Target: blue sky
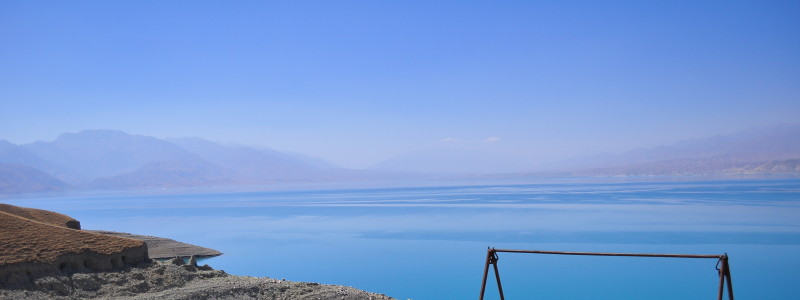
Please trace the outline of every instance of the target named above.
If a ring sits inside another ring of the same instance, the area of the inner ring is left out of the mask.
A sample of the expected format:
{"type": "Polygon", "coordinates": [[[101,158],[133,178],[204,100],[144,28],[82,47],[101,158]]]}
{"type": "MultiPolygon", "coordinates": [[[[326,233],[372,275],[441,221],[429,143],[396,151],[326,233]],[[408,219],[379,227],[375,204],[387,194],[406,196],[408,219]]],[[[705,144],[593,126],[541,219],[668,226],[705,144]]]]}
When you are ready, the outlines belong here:
{"type": "Polygon", "coordinates": [[[796,122],[800,113],[800,1],[153,1],[1,1],[0,14],[0,138],[19,144],[54,139],[59,133],[93,129],[112,129],[159,137],[196,136],[222,142],[256,144],[314,155],[348,167],[365,167],[399,154],[435,148],[478,150],[525,158],[533,162],[601,152],[613,152],[785,122],[796,122]]]}

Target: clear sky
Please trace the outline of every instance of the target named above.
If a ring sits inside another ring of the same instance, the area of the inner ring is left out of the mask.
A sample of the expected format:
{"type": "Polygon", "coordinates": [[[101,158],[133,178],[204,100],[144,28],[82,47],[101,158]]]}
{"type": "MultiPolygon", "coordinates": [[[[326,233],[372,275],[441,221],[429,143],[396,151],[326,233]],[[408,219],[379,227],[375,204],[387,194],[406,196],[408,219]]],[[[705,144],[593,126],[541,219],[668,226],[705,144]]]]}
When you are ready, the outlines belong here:
{"type": "Polygon", "coordinates": [[[399,154],[444,147],[489,151],[527,157],[532,161],[658,145],[682,139],[729,133],[746,128],[800,120],[800,1],[159,1],[7,1],[0,1],[0,138],[19,144],[54,139],[58,134],[86,129],[111,129],[159,137],[197,136],[216,141],[262,145],[316,156],[347,167],[365,167],[399,154]]]}

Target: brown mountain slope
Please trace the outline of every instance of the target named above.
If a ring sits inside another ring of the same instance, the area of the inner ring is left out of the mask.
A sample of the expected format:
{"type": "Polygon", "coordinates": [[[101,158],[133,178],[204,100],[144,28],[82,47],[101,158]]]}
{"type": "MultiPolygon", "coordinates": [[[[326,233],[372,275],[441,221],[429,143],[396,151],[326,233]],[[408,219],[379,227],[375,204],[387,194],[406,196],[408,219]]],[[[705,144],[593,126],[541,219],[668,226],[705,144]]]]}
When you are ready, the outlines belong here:
{"type": "MultiPolygon", "coordinates": [[[[148,260],[147,248],[144,242],[132,239],[116,237],[73,229],[38,221],[0,210],[0,288],[18,286],[27,284],[36,277],[47,274],[113,270],[130,265],[135,265],[148,260]]],[[[51,221],[62,219],[62,217],[16,207],[6,207],[5,209],[34,215],[38,218],[51,221]]]]}
{"type": "Polygon", "coordinates": [[[113,254],[129,248],[144,246],[143,242],[134,239],[122,238],[66,228],[36,221],[4,212],[0,212],[0,246],[0,266],[10,264],[24,262],[53,263],[63,254],[78,254],[86,252],[91,252],[97,254],[113,254]]]}
{"type": "Polygon", "coordinates": [[[66,215],[50,211],[38,209],[21,207],[0,203],[0,211],[8,213],[36,221],[73,229],[80,229],[80,222],[66,215]]]}

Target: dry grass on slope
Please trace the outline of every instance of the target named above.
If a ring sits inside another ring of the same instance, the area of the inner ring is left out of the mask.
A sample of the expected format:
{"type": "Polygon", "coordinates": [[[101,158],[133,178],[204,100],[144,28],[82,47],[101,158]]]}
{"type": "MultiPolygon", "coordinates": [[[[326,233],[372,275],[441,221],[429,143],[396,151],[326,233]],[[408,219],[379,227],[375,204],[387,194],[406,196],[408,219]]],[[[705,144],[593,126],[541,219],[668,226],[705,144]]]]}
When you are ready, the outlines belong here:
{"type": "Polygon", "coordinates": [[[80,222],[66,215],[50,211],[38,209],[20,207],[12,205],[0,203],[0,212],[4,212],[19,216],[28,219],[54,225],[64,227],[76,229],[80,229],[80,222]]]}
{"type": "MultiPolygon", "coordinates": [[[[58,226],[13,214],[0,210],[0,266],[10,264],[24,262],[53,263],[61,254],[93,252],[100,254],[109,254],[116,253],[128,248],[142,246],[144,242],[132,239],[115,237],[58,226]]],[[[61,219],[59,216],[68,217],[57,213],[49,214],[40,214],[33,212],[37,218],[47,220],[61,219]]],[[[25,209],[17,207],[12,208],[25,209]]]]}

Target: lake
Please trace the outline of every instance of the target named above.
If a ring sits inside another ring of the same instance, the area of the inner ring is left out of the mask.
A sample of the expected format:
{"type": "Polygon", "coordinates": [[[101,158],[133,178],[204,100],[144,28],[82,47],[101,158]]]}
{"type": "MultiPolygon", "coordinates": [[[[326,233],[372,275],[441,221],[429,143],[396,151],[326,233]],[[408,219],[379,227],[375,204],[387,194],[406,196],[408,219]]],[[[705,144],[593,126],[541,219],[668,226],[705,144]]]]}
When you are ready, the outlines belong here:
{"type": "MultiPolygon", "coordinates": [[[[430,183],[403,187],[269,187],[262,190],[171,193],[85,193],[42,198],[6,199],[1,202],[56,211],[79,219],[84,229],[100,229],[166,237],[219,250],[226,254],[205,261],[232,274],[346,285],[403,299],[478,299],[487,247],[543,250],[706,254],[729,254],[736,299],[791,299],[800,294],[800,286],[795,282],[800,272],[800,218],[800,179],[683,180],[671,179],[576,179],[539,179],[485,182],[471,181],[430,183]]],[[[498,265],[507,299],[715,299],[718,280],[715,259],[587,257],[501,253],[498,265]]],[[[493,275],[489,277],[486,299],[498,299],[493,275]]]]}

